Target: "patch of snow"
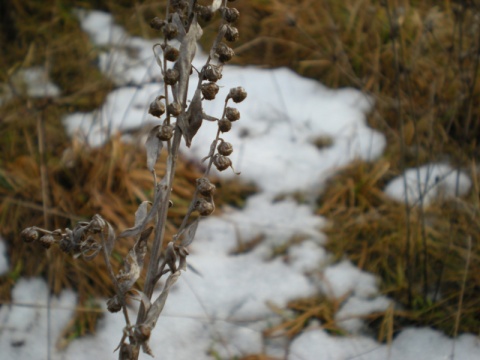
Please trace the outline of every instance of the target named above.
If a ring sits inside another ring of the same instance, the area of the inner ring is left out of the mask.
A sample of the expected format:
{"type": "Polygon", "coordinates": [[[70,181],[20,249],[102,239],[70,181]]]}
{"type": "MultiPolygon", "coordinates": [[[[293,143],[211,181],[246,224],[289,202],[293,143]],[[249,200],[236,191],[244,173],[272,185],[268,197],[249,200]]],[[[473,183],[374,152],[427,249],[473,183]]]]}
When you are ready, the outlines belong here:
{"type": "Polygon", "coordinates": [[[0,309],[0,339],[1,357],[5,359],[47,359],[48,349],[54,347],[54,343],[49,345],[48,340],[57,341],[61,331],[67,324],[75,312],[76,296],[72,291],[64,290],[59,297],[51,297],[50,308],[50,316],[48,316],[48,292],[47,285],[43,279],[33,278],[35,279],[22,279],[18,280],[12,292],[12,305],[3,305],[0,309]],[[50,332],[50,338],[46,337],[50,332]]]}
{"type": "Polygon", "coordinates": [[[464,172],[457,170],[446,164],[428,164],[421,167],[407,169],[404,174],[395,178],[386,186],[385,191],[388,196],[400,202],[406,202],[410,205],[418,205],[423,202],[424,207],[428,205],[437,199],[445,199],[465,195],[469,190],[472,184],[470,178],[464,172]]]}
{"type": "Polygon", "coordinates": [[[9,262],[7,256],[7,251],[4,239],[0,236],[0,275],[2,275],[9,271],[9,262]]]}

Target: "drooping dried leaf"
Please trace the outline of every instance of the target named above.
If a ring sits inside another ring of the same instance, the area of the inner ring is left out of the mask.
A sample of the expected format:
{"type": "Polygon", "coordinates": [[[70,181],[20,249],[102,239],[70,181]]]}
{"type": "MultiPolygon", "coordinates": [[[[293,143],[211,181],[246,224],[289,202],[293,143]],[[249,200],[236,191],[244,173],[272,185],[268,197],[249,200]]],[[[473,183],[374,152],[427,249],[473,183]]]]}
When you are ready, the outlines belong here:
{"type": "Polygon", "coordinates": [[[117,236],[121,238],[126,237],[133,237],[137,236],[142,232],[146,225],[154,216],[157,212],[160,205],[165,194],[164,186],[160,186],[160,190],[156,191],[154,201],[150,210],[145,217],[141,223],[137,224],[133,227],[125,230],[117,236]]]}
{"type": "Polygon", "coordinates": [[[195,56],[197,44],[198,41],[202,35],[203,32],[197,21],[196,14],[190,26],[188,33],[186,34],[181,42],[180,49],[179,48],[180,54],[178,61],[177,59],[178,68],[180,75],[178,83],[178,96],[182,104],[186,97],[188,89],[188,81],[190,74],[192,61],[195,56]]]}
{"type": "Polygon", "coordinates": [[[143,201],[139,206],[136,212],[135,213],[135,227],[139,225],[140,224],[142,224],[147,216],[148,212],[148,204],[151,202],[147,201],[143,201]]]}
{"type": "Polygon", "coordinates": [[[144,324],[152,328],[155,326],[156,322],[162,311],[169,293],[171,287],[178,279],[181,273],[178,270],[176,273],[170,274],[162,291],[162,292],[152,305],[147,313],[146,318],[144,324]]]}
{"type": "Polygon", "coordinates": [[[107,226],[107,238],[105,242],[104,246],[106,246],[106,250],[108,255],[110,255],[113,249],[115,242],[116,239],[115,232],[112,226],[109,222],[106,222],[107,226]]]}
{"type": "Polygon", "coordinates": [[[142,303],[147,313],[151,306],[151,304],[150,300],[145,293],[137,289],[131,289],[131,291],[135,292],[139,297],[138,301],[139,300],[142,303]]]}
{"type": "Polygon", "coordinates": [[[181,246],[186,246],[190,245],[193,242],[198,226],[200,218],[196,218],[191,224],[187,226],[183,232],[183,238],[181,244],[181,246]]]}
{"type": "Polygon", "coordinates": [[[165,261],[169,268],[172,274],[176,272],[176,263],[177,257],[174,249],[174,245],[173,242],[170,242],[167,247],[165,253],[165,261]]]}
{"type": "Polygon", "coordinates": [[[160,152],[163,146],[162,141],[156,136],[161,125],[157,125],[151,129],[149,133],[145,144],[147,156],[147,168],[152,172],[154,171],[154,167],[157,161],[160,152]]]}
{"type": "Polygon", "coordinates": [[[222,0],[213,0],[212,5],[210,5],[210,8],[212,12],[214,12],[219,9],[222,3],[222,0]]]}

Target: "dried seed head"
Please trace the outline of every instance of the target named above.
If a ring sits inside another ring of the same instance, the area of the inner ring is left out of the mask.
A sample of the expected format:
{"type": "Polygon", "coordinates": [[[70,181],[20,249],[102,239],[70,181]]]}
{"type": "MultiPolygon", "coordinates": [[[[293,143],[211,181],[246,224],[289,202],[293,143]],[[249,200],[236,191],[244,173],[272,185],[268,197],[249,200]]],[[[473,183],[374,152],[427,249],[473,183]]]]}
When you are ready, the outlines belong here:
{"type": "Polygon", "coordinates": [[[158,139],[162,141],[167,141],[171,139],[173,135],[174,127],[174,126],[166,124],[160,127],[158,132],[157,135],[158,139]]]}
{"type": "Polygon", "coordinates": [[[172,6],[175,11],[177,11],[181,12],[187,10],[189,5],[187,1],[185,0],[172,0],[171,3],[172,6]]]}
{"type": "Polygon", "coordinates": [[[111,298],[107,300],[107,307],[108,311],[113,313],[117,312],[121,310],[122,306],[119,300],[117,295],[116,295],[111,298]]]}
{"type": "Polygon", "coordinates": [[[218,121],[218,126],[220,131],[224,133],[230,131],[232,125],[231,121],[230,121],[226,119],[222,119],[218,121]]]}
{"type": "Polygon", "coordinates": [[[216,188],[214,184],[212,184],[208,178],[198,178],[196,181],[197,185],[197,189],[200,194],[204,196],[210,196],[214,193],[216,188]]]}
{"type": "Polygon", "coordinates": [[[231,143],[223,141],[218,145],[217,149],[220,154],[225,156],[229,156],[233,151],[233,147],[231,143]]]}
{"type": "Polygon", "coordinates": [[[222,67],[210,64],[207,68],[205,68],[203,76],[204,80],[209,80],[207,81],[215,82],[222,78],[222,67]]]}
{"type": "Polygon", "coordinates": [[[160,17],[154,17],[150,22],[150,27],[155,30],[160,30],[164,27],[165,23],[165,21],[164,20],[159,18],[160,17]]]}
{"type": "Polygon", "coordinates": [[[225,34],[225,39],[230,42],[234,42],[238,40],[239,36],[239,32],[238,29],[230,25],[227,25],[227,28],[225,34]]]}
{"type": "Polygon", "coordinates": [[[226,170],[227,168],[232,166],[232,164],[231,159],[226,156],[222,155],[216,154],[214,158],[213,162],[217,169],[220,171],[226,170]]]}
{"type": "Polygon", "coordinates": [[[228,98],[231,98],[235,103],[239,103],[241,102],[247,97],[247,93],[243,87],[237,87],[235,88],[231,88],[229,92],[228,98]]]}
{"type": "Polygon", "coordinates": [[[202,94],[206,100],[211,100],[215,99],[215,97],[219,90],[219,86],[213,82],[208,82],[210,83],[205,83],[201,85],[201,88],[202,94]]]}
{"type": "Polygon", "coordinates": [[[176,25],[172,23],[168,23],[164,25],[163,29],[163,33],[165,37],[167,40],[171,40],[175,38],[176,37],[178,33],[178,29],[176,25]]]}
{"type": "Polygon", "coordinates": [[[237,108],[227,107],[225,111],[225,116],[228,120],[233,121],[239,120],[240,118],[240,113],[237,108]]]}
{"type": "Polygon", "coordinates": [[[33,227],[30,227],[23,230],[20,235],[22,240],[25,242],[33,242],[37,240],[40,236],[40,232],[33,227]]]}
{"type": "Polygon", "coordinates": [[[198,5],[196,7],[196,11],[199,15],[203,21],[208,22],[212,19],[213,15],[213,13],[210,7],[198,5]]]}
{"type": "Polygon", "coordinates": [[[177,60],[179,56],[179,50],[176,48],[172,46],[168,45],[164,46],[162,46],[162,47],[164,51],[164,55],[166,60],[173,62],[177,60]]]}
{"type": "Polygon", "coordinates": [[[176,117],[177,116],[181,113],[181,105],[177,102],[173,102],[169,104],[167,108],[168,114],[169,114],[176,117]]]}
{"type": "Polygon", "coordinates": [[[222,15],[223,19],[229,23],[231,23],[235,22],[238,18],[240,14],[238,10],[234,8],[228,8],[224,7],[222,11],[222,15]]]}
{"type": "Polygon", "coordinates": [[[161,97],[158,97],[150,104],[149,109],[149,114],[150,114],[156,117],[159,117],[165,113],[165,106],[163,102],[161,101],[161,97]]]}
{"type": "Polygon", "coordinates": [[[211,214],[214,210],[215,208],[213,204],[204,199],[198,199],[195,205],[195,210],[198,211],[201,216],[207,216],[211,214]]]}
{"type": "Polygon", "coordinates": [[[167,85],[175,85],[177,82],[179,78],[179,72],[177,69],[173,68],[174,69],[167,69],[166,74],[165,72],[164,80],[167,85]]]}
{"type": "Polygon", "coordinates": [[[226,62],[227,62],[235,55],[233,50],[225,44],[223,43],[219,43],[216,48],[216,53],[219,58],[220,61],[225,63],[226,62]]]}
{"type": "Polygon", "coordinates": [[[53,236],[48,234],[43,236],[39,239],[40,244],[46,249],[49,249],[51,245],[55,243],[55,240],[53,236]]]}

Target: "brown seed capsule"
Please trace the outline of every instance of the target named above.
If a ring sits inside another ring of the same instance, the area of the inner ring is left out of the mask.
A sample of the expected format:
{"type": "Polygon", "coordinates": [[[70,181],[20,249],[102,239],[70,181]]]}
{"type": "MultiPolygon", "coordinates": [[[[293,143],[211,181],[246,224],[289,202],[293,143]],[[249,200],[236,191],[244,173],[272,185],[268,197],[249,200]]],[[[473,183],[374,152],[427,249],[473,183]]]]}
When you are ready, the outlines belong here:
{"type": "Polygon", "coordinates": [[[224,133],[230,131],[232,124],[229,120],[225,119],[222,119],[218,121],[218,126],[220,131],[224,133]]]}
{"type": "Polygon", "coordinates": [[[40,236],[40,234],[38,230],[37,231],[34,227],[30,227],[23,230],[20,235],[22,240],[25,242],[32,242],[38,240],[38,239],[40,236]]]}
{"type": "Polygon", "coordinates": [[[169,114],[176,117],[177,116],[181,113],[181,105],[177,102],[173,102],[169,104],[167,108],[168,114],[169,114]]]}
{"type": "Polygon", "coordinates": [[[240,118],[240,113],[237,108],[227,107],[225,111],[225,116],[228,120],[233,121],[239,120],[240,118]]]}
{"type": "Polygon", "coordinates": [[[227,29],[224,36],[226,40],[230,42],[234,42],[238,40],[239,36],[239,32],[238,29],[230,25],[227,25],[227,29]]]}
{"type": "Polygon", "coordinates": [[[232,163],[230,159],[226,156],[221,155],[217,154],[218,155],[215,155],[213,162],[217,169],[220,171],[226,170],[227,168],[232,166],[232,163]]]}
{"type": "Polygon", "coordinates": [[[177,36],[178,32],[178,30],[176,25],[172,23],[167,23],[163,28],[163,33],[165,37],[167,40],[171,40],[175,38],[177,36]]]}
{"type": "Polygon", "coordinates": [[[117,295],[116,295],[107,300],[107,307],[108,311],[113,313],[117,312],[121,310],[122,306],[119,300],[117,295]]]}
{"type": "Polygon", "coordinates": [[[48,234],[47,234],[43,236],[39,239],[40,244],[46,249],[50,248],[51,245],[55,243],[55,240],[53,236],[48,234]]]}
{"type": "Polygon", "coordinates": [[[235,22],[238,18],[240,14],[238,10],[234,8],[225,8],[227,7],[223,8],[222,15],[225,21],[231,23],[235,22]]]}
{"type": "Polygon", "coordinates": [[[158,97],[150,104],[149,109],[149,114],[150,114],[156,117],[159,117],[165,113],[165,106],[163,102],[161,101],[161,97],[158,97]]]}
{"type": "Polygon", "coordinates": [[[195,210],[198,211],[201,216],[207,216],[211,214],[214,210],[215,208],[213,204],[204,199],[198,199],[195,205],[195,210]]]}
{"type": "Polygon", "coordinates": [[[225,44],[223,43],[219,43],[216,48],[216,53],[219,58],[220,61],[225,63],[226,62],[227,62],[235,55],[233,50],[225,44]]]}
{"type": "Polygon", "coordinates": [[[223,141],[218,145],[217,149],[220,154],[225,156],[229,156],[233,152],[233,148],[232,144],[228,142],[223,141]]]}
{"type": "Polygon", "coordinates": [[[151,328],[148,326],[144,324],[142,324],[135,328],[134,337],[141,343],[146,341],[149,340],[151,333],[151,328]]]}
{"type": "Polygon", "coordinates": [[[165,72],[164,80],[167,85],[175,85],[177,82],[179,78],[179,72],[177,69],[173,68],[174,69],[167,69],[166,74],[165,72]]]}
{"type": "Polygon", "coordinates": [[[222,78],[222,67],[220,66],[213,65],[209,64],[204,70],[203,79],[208,81],[215,82],[222,78]]]}
{"type": "Polygon", "coordinates": [[[172,0],[171,3],[172,6],[175,11],[177,11],[181,12],[187,9],[189,5],[187,1],[185,0],[172,0]]]}
{"type": "MultiPolygon", "coordinates": [[[[179,50],[172,46],[168,45],[164,48],[164,55],[166,60],[173,62],[177,60],[179,56],[179,50]]],[[[162,46],[163,49],[164,46],[162,46]]]]}
{"type": "Polygon", "coordinates": [[[208,22],[211,20],[213,16],[213,12],[212,11],[209,7],[205,6],[197,5],[196,7],[197,15],[198,13],[203,21],[208,22]]]}
{"type": "Polygon", "coordinates": [[[214,184],[211,183],[209,179],[205,178],[198,178],[196,181],[197,185],[197,189],[201,195],[206,196],[210,196],[214,193],[216,188],[214,184]]]}
{"type": "Polygon", "coordinates": [[[174,129],[174,126],[166,124],[160,127],[158,132],[157,134],[157,138],[162,141],[167,141],[172,138],[174,129]]]}
{"type": "Polygon", "coordinates": [[[229,92],[228,98],[231,98],[235,103],[239,103],[241,102],[247,97],[247,93],[243,87],[237,87],[235,88],[231,88],[229,92]]]}
{"type": "Polygon", "coordinates": [[[165,24],[165,23],[166,22],[158,17],[154,17],[150,22],[150,27],[155,30],[161,30],[165,24]]]}
{"type": "Polygon", "coordinates": [[[210,83],[205,83],[201,85],[201,88],[202,94],[206,100],[211,100],[215,99],[215,97],[219,90],[219,86],[213,82],[208,82],[210,83]]]}

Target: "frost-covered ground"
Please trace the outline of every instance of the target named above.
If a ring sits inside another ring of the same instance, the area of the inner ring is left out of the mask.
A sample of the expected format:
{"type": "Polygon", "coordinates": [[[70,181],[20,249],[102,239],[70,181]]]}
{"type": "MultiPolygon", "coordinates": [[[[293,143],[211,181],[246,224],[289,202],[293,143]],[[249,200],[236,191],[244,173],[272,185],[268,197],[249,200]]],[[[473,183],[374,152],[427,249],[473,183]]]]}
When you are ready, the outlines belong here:
{"type": "MultiPolygon", "coordinates": [[[[189,261],[202,275],[187,271],[174,286],[150,342],[156,358],[165,360],[212,359],[214,353],[224,358],[264,352],[274,357],[291,360],[391,359],[395,360],[480,359],[480,344],[474,335],[463,335],[454,340],[428,328],[403,330],[390,346],[380,344],[365,334],[361,316],[394,306],[391,300],[379,294],[376,277],[360,270],[347,260],[334,264],[323,246],[326,240],[322,230],[326,220],[314,214],[309,204],[299,204],[287,195],[297,191],[314,195],[337,168],[357,159],[371,160],[380,157],[385,147],[384,135],[366,126],[365,115],[372,107],[370,99],[354,89],[330,90],[314,81],[302,78],[287,69],[263,70],[252,67],[227,67],[220,82],[222,88],[216,99],[222,99],[231,87],[242,86],[248,91],[248,99],[238,106],[242,117],[224,137],[235,146],[234,165],[244,179],[255,183],[262,191],[248,199],[245,209],[228,209],[221,215],[209,218],[201,223],[195,240],[190,249],[189,261]],[[263,338],[262,331],[280,320],[271,309],[284,306],[290,300],[320,293],[334,299],[345,298],[335,320],[351,335],[342,337],[330,335],[314,323],[291,343],[282,338],[263,338]],[[260,236],[264,239],[250,252],[236,255],[232,253],[238,244],[260,236]],[[286,255],[274,256],[275,251],[294,236],[304,240],[289,247],[286,255]],[[319,138],[332,140],[330,146],[320,149],[314,143],[319,138]]],[[[160,92],[161,86],[155,82],[160,73],[152,59],[152,42],[128,36],[121,27],[114,24],[110,15],[99,12],[79,12],[83,27],[95,44],[106,49],[99,60],[102,70],[114,79],[118,88],[111,93],[103,107],[92,113],[72,114],[63,120],[67,130],[73,136],[78,136],[98,147],[114,132],[137,128],[155,120],[146,113],[148,105],[160,92]]],[[[21,279],[13,290],[13,302],[18,305],[0,308],[0,359],[58,359],[79,360],[97,358],[109,359],[117,356],[111,353],[120,340],[123,315],[107,313],[100,323],[96,335],[75,340],[63,351],[56,350],[55,341],[73,313],[77,296],[69,290],[48,302],[46,283],[40,279],[21,279]]],[[[404,190],[404,181],[394,180],[387,187],[386,192],[402,202],[406,193],[410,202],[418,201],[418,194],[430,190],[423,203],[438,195],[447,196],[468,190],[471,181],[465,174],[454,172],[445,164],[436,164],[407,175],[408,192],[404,190]]],[[[213,124],[205,123],[184,155],[198,161],[206,155],[216,130],[213,124]]],[[[208,114],[219,117],[223,100],[216,100],[204,109],[208,114]]],[[[0,273],[8,270],[8,260],[3,256],[4,244],[0,239],[0,273]]],[[[196,63],[199,67],[206,57],[199,52],[196,63]]],[[[236,176],[227,170],[221,176],[236,176]]]]}

